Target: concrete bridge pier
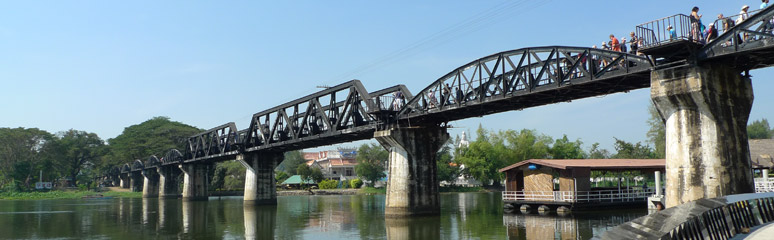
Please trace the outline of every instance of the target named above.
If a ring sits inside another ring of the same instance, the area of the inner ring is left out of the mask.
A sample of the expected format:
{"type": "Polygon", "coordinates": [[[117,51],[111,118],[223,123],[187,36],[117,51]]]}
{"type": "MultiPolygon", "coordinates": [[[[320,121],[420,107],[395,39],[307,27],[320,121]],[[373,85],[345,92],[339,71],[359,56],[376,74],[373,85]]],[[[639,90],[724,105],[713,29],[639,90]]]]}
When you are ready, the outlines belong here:
{"type": "Polygon", "coordinates": [[[440,205],[438,189],[439,185],[437,178],[436,153],[449,138],[446,128],[435,126],[424,126],[422,127],[400,128],[392,128],[388,130],[378,131],[374,134],[376,139],[390,152],[389,161],[389,174],[385,210],[385,217],[403,217],[419,215],[440,215],[440,205]]]}
{"type": "Polygon", "coordinates": [[[724,64],[714,64],[698,66],[684,66],[652,71],[651,76],[651,97],[664,121],[666,126],[666,208],[703,198],[713,198],[731,194],[752,193],[754,189],[746,127],[753,100],[752,84],[749,77],[742,76],[741,71],[724,64]]]}
{"type": "Polygon", "coordinates": [[[130,187],[132,192],[142,192],[143,190],[143,182],[144,184],[143,178],[142,171],[133,171],[129,173],[131,179],[130,182],[130,187]]]}
{"type": "Polygon", "coordinates": [[[180,175],[181,171],[177,166],[169,165],[165,166],[160,166],[156,169],[159,176],[159,184],[158,189],[160,198],[177,198],[179,195],[178,187],[179,188],[178,176],[180,175]]]}
{"type": "Polygon", "coordinates": [[[182,171],[184,175],[182,180],[184,181],[182,194],[184,201],[190,201],[207,200],[208,196],[208,188],[207,184],[208,174],[208,169],[209,165],[202,163],[188,163],[179,165],[179,167],[182,171]]]}
{"type": "Polygon", "coordinates": [[[150,168],[151,169],[146,169],[141,172],[144,178],[143,193],[143,198],[157,198],[159,195],[159,175],[156,169],[150,168]]]}
{"type": "Polygon", "coordinates": [[[119,174],[120,183],[120,187],[123,188],[130,188],[130,182],[129,173],[123,173],[119,174]]]}
{"type": "Polygon", "coordinates": [[[241,154],[237,156],[237,160],[245,166],[246,170],[244,193],[244,201],[246,204],[265,205],[277,205],[276,182],[274,174],[274,170],[277,165],[284,158],[284,153],[278,152],[271,152],[269,153],[259,153],[241,154]]]}

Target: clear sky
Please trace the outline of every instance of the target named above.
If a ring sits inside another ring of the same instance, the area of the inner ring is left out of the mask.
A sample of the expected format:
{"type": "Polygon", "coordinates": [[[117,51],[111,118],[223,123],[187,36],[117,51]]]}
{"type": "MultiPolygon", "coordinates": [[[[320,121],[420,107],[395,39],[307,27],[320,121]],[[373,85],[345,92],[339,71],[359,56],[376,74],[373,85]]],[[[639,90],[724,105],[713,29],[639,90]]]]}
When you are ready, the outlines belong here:
{"type": "MultiPolygon", "coordinates": [[[[105,140],[119,135],[126,127],[160,115],[204,129],[234,121],[240,129],[247,127],[252,114],[317,91],[316,85],[332,85],[358,78],[371,91],[403,83],[415,93],[450,71],[475,59],[501,51],[546,45],[591,46],[608,40],[608,34],[627,35],[638,24],[679,13],[688,14],[695,4],[706,19],[714,20],[717,14],[734,15],[744,3],[757,10],[761,1],[599,1],[499,0],[447,1],[9,1],[0,4],[0,127],[36,127],[52,132],[74,129],[95,132],[105,140]]],[[[587,146],[596,141],[612,151],[613,137],[635,142],[645,140],[649,89],[623,93],[458,121],[450,131],[454,136],[467,128],[472,134],[479,124],[494,130],[530,128],[556,138],[566,133],[571,139],[580,138],[587,146]]],[[[770,91],[774,89],[774,69],[752,71],[755,100],[750,119],[774,118],[770,91]]]]}

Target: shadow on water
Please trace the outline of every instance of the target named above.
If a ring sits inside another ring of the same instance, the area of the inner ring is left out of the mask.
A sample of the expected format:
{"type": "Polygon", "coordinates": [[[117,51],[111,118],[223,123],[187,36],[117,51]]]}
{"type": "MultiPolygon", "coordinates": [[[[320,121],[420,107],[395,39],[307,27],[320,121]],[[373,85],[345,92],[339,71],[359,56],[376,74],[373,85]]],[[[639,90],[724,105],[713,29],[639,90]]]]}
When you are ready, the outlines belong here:
{"type": "Polygon", "coordinates": [[[55,238],[92,239],[96,238],[117,239],[360,239],[580,239],[594,238],[607,229],[645,214],[645,211],[622,211],[579,213],[568,216],[504,213],[500,193],[443,193],[441,197],[441,216],[396,219],[384,219],[384,195],[310,196],[295,196],[279,197],[277,206],[259,206],[244,204],[241,197],[211,198],[207,201],[184,202],[178,199],[125,199],[79,200],[2,201],[0,207],[0,239],[51,239],[55,238]]]}

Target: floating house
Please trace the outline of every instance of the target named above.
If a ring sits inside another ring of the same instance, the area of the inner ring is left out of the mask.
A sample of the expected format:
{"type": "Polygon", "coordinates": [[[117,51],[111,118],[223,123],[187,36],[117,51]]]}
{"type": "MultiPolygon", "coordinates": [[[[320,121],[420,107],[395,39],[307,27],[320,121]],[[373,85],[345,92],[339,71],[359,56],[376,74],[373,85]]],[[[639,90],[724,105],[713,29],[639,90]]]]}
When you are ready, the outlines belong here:
{"type": "MultiPolygon", "coordinates": [[[[559,212],[564,212],[574,209],[617,206],[634,206],[645,207],[649,197],[658,197],[653,201],[661,201],[661,173],[665,168],[665,159],[529,159],[498,170],[506,175],[506,188],[502,195],[505,206],[519,208],[524,212],[536,208],[540,211],[546,211],[555,210],[559,212]],[[616,187],[592,187],[591,171],[621,172],[637,170],[644,174],[655,174],[656,186],[652,187],[642,184],[635,184],[631,182],[625,182],[619,178],[616,187]]],[[[655,206],[659,203],[648,203],[655,206]]]]}

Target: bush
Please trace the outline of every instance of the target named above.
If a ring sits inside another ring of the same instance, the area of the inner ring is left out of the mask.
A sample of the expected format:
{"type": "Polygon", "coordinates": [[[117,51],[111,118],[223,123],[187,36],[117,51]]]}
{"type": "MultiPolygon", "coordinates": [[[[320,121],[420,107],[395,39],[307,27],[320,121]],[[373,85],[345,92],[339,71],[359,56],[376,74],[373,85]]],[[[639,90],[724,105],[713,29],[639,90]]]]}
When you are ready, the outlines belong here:
{"type": "Polygon", "coordinates": [[[345,189],[350,187],[350,184],[348,180],[344,180],[340,182],[342,183],[341,184],[342,188],[346,188],[345,189]]]}
{"type": "Polygon", "coordinates": [[[318,185],[319,189],[334,189],[338,186],[339,182],[335,180],[322,180],[318,185]]]}
{"type": "Polygon", "coordinates": [[[363,184],[362,180],[358,179],[354,179],[350,181],[350,186],[353,188],[360,188],[363,184]]]}

